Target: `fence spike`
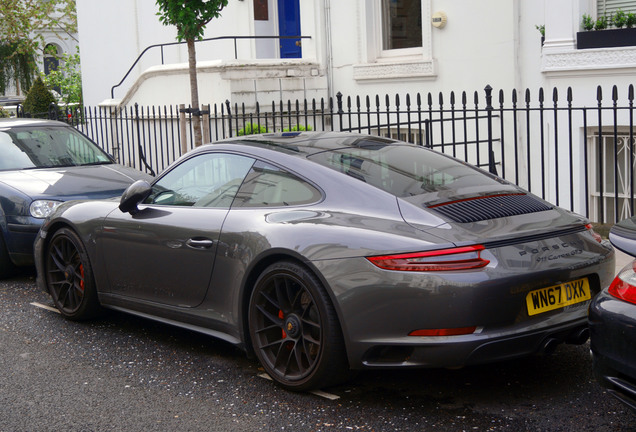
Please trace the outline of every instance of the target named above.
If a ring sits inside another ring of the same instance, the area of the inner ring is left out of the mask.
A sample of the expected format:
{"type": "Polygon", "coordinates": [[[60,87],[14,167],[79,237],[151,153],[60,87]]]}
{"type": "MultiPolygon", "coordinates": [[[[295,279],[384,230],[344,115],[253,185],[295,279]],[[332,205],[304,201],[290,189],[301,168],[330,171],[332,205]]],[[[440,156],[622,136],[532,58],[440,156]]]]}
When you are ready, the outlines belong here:
{"type": "Polygon", "coordinates": [[[615,105],[617,104],[618,96],[618,90],[616,85],[614,85],[612,91],[612,98],[614,102],[614,106],[615,105]]]}

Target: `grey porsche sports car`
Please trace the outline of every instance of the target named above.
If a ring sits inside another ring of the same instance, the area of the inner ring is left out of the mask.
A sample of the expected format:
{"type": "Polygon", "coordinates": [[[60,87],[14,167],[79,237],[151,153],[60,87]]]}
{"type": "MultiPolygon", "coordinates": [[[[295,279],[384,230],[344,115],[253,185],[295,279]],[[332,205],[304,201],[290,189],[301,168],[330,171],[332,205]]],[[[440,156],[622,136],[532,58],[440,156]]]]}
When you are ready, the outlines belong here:
{"type": "Polygon", "coordinates": [[[111,308],[210,334],[254,353],[273,379],[288,390],[305,390],[343,382],[352,370],[367,368],[422,367],[456,367],[513,358],[553,350],[560,342],[583,343],[588,339],[587,308],[591,298],[612,282],[615,261],[613,247],[594,233],[586,219],[556,207],[499,178],[460,161],[421,147],[388,139],[357,134],[301,132],[240,137],[201,147],[183,156],[151,183],[139,180],[128,188],[120,200],[87,201],[62,204],[44,224],[35,245],[39,283],[65,317],[78,320],[93,317],[103,308],[111,308]]]}
{"type": "Polygon", "coordinates": [[[29,119],[0,119],[0,278],[9,276],[17,266],[33,266],[33,244],[40,226],[53,209],[64,201],[76,199],[104,198],[120,196],[128,185],[139,179],[152,179],[148,175],[129,167],[119,165],[93,142],[69,125],[56,121],[29,119]]]}

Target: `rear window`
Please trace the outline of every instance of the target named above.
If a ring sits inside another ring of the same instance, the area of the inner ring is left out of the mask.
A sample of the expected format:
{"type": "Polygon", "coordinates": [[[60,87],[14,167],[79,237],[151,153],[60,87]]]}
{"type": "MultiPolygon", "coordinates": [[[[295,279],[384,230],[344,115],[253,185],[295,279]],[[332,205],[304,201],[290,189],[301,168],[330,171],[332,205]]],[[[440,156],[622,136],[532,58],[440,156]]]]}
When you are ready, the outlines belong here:
{"type": "Polygon", "coordinates": [[[80,133],[69,127],[42,127],[24,128],[20,128],[0,130],[0,170],[9,170],[87,165],[102,164],[108,164],[113,163],[108,155],[80,133]]]}
{"type": "Polygon", "coordinates": [[[310,160],[350,176],[402,198],[443,191],[454,191],[470,189],[478,190],[484,187],[496,186],[501,187],[500,181],[469,165],[430,150],[413,145],[372,143],[367,141],[370,145],[359,147],[341,149],[319,153],[309,156],[310,160]]]}

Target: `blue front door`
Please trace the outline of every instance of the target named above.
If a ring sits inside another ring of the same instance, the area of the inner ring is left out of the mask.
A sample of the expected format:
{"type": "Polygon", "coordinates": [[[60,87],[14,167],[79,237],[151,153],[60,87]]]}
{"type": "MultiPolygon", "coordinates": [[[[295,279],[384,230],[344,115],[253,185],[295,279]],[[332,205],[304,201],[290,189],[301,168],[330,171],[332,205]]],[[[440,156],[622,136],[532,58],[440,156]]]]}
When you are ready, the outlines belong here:
{"type": "MultiPolygon", "coordinates": [[[[278,0],[278,9],[279,31],[279,36],[300,36],[300,13],[299,0],[278,0]]],[[[301,39],[280,39],[280,58],[302,58],[301,39]]]]}

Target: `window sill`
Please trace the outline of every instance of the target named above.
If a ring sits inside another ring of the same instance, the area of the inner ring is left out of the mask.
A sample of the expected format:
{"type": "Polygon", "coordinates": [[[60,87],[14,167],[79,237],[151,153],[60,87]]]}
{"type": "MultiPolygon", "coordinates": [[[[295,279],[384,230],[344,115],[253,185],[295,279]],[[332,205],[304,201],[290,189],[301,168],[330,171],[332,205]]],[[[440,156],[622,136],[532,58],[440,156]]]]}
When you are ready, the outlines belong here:
{"type": "Polygon", "coordinates": [[[578,50],[574,48],[549,49],[544,45],[542,57],[542,65],[541,69],[543,73],[550,74],[596,72],[600,70],[607,72],[614,70],[618,73],[624,73],[624,69],[631,69],[636,68],[636,47],[602,48],[582,49],[578,50]]]}
{"type": "Polygon", "coordinates": [[[403,59],[394,58],[396,59],[383,58],[381,62],[353,65],[353,71],[354,79],[359,81],[372,80],[409,79],[435,78],[437,75],[435,62],[433,59],[427,60],[406,61],[403,59]]]}

